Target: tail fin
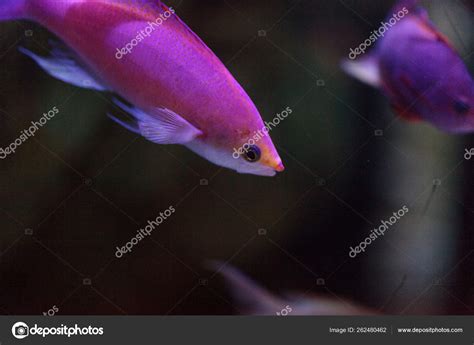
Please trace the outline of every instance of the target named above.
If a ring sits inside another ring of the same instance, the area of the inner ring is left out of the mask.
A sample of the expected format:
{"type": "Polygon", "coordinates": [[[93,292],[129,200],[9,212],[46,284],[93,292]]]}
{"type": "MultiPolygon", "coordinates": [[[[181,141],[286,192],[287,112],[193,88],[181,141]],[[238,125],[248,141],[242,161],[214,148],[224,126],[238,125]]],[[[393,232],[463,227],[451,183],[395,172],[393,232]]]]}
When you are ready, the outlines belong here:
{"type": "Polygon", "coordinates": [[[381,88],[382,84],[379,66],[378,62],[376,57],[372,55],[367,55],[369,56],[361,57],[356,60],[351,60],[347,59],[341,62],[341,66],[344,71],[348,74],[357,79],[371,86],[377,88],[381,88]]]}
{"type": "Polygon", "coordinates": [[[18,19],[22,19],[26,17],[26,2],[29,0],[0,0],[0,21],[5,21],[18,19]]]}
{"type": "Polygon", "coordinates": [[[207,264],[207,266],[223,276],[239,309],[245,314],[258,315],[273,315],[285,307],[285,301],[273,295],[268,291],[263,288],[235,268],[221,262],[212,261],[207,264]]]}

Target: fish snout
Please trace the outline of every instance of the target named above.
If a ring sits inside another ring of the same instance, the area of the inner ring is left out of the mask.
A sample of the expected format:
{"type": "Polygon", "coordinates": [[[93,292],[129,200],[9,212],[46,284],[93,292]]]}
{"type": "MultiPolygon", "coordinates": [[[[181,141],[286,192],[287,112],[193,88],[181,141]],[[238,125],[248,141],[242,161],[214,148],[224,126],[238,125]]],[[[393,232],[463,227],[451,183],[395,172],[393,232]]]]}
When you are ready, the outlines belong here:
{"type": "Polygon", "coordinates": [[[280,173],[284,171],[285,169],[285,168],[282,162],[281,161],[272,168],[275,170],[275,171],[280,173]]]}

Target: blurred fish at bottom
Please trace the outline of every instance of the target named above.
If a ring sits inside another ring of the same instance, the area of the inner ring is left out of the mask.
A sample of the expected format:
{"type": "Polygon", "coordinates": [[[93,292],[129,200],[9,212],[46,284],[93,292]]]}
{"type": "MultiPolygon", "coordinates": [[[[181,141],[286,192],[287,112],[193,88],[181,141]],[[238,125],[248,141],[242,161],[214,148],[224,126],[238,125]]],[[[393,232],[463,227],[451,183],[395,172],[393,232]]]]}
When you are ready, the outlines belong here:
{"type": "Polygon", "coordinates": [[[67,44],[70,50],[54,47],[51,56],[41,56],[24,48],[20,49],[53,77],[76,86],[101,91],[115,92],[132,104],[132,107],[116,100],[116,105],[129,114],[134,120],[124,121],[113,117],[117,123],[157,144],[181,144],[215,164],[243,173],[267,176],[272,176],[285,169],[255,104],[220,60],[190,28],[177,16],[174,9],[166,6],[158,0],[0,0],[0,21],[22,19],[35,21],[53,32],[67,44]],[[236,158],[233,154],[236,149],[242,153],[236,158]],[[260,134],[256,143],[256,133],[260,134]]]}
{"type": "Polygon", "coordinates": [[[376,315],[377,312],[341,299],[322,297],[324,296],[306,296],[306,294],[291,293],[284,297],[280,297],[271,293],[259,285],[235,268],[218,262],[212,262],[208,266],[222,275],[228,285],[237,307],[242,314],[249,315],[274,315],[284,316],[324,315],[328,316],[335,315],[376,315]]]}
{"type": "Polygon", "coordinates": [[[382,90],[399,116],[409,121],[426,121],[443,131],[451,133],[468,133],[474,131],[474,82],[463,60],[449,41],[440,32],[430,20],[425,9],[420,6],[417,0],[405,0],[399,2],[393,9],[381,28],[373,33],[368,40],[355,49],[351,49],[351,53],[348,59],[342,63],[342,68],[349,74],[365,83],[382,90]],[[365,48],[378,40],[372,51],[363,56],[365,48]]]}

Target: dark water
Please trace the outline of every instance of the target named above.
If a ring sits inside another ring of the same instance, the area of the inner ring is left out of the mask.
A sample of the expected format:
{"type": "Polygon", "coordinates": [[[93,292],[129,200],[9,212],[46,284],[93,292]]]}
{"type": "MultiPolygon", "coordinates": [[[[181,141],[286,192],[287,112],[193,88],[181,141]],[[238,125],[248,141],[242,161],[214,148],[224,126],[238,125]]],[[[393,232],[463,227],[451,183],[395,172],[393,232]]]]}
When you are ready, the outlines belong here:
{"type": "MultiPolygon", "coordinates": [[[[180,16],[218,55],[255,102],[266,121],[289,106],[294,113],[271,133],[287,169],[275,178],[241,175],[215,166],[181,147],[154,145],[114,124],[105,114],[113,109],[109,95],[76,88],[51,78],[16,50],[20,44],[40,52],[54,35],[27,21],[0,24],[0,144],[7,147],[22,131],[56,105],[61,111],[31,139],[0,163],[0,314],[40,314],[57,305],[60,314],[233,314],[240,310],[219,277],[205,268],[206,260],[229,262],[277,294],[292,290],[347,299],[390,313],[472,314],[474,307],[472,295],[474,200],[472,190],[473,161],[464,160],[464,149],[474,146],[471,136],[450,136],[423,124],[411,124],[397,119],[381,94],[344,75],[338,62],[380,25],[393,1],[228,0],[222,1],[169,1],[180,16]],[[406,204],[411,210],[355,260],[348,257],[349,247],[354,246],[406,204]],[[121,259],[115,257],[116,250],[172,204],[177,211],[121,259]]],[[[426,1],[433,19],[458,47],[468,66],[473,66],[473,3],[468,1],[426,1]]]]}

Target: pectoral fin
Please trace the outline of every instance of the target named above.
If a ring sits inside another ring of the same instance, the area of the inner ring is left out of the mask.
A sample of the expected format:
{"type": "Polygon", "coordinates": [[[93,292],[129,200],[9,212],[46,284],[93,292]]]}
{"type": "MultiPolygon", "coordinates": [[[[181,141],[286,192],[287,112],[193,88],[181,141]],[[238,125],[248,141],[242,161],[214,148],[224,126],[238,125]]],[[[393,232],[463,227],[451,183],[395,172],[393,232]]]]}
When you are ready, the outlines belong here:
{"type": "Polygon", "coordinates": [[[127,105],[116,99],[114,103],[135,118],[136,124],[130,124],[111,116],[113,120],[132,131],[140,134],[148,140],[158,144],[186,144],[203,134],[200,130],[195,127],[182,117],[170,110],[165,108],[156,108],[150,113],[146,113],[137,108],[127,105]]]}

